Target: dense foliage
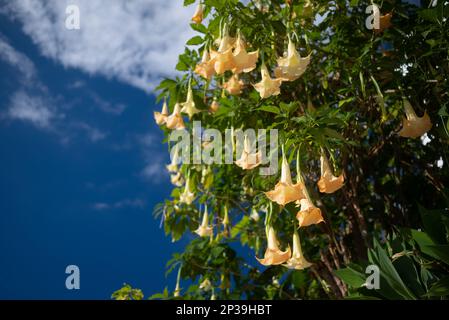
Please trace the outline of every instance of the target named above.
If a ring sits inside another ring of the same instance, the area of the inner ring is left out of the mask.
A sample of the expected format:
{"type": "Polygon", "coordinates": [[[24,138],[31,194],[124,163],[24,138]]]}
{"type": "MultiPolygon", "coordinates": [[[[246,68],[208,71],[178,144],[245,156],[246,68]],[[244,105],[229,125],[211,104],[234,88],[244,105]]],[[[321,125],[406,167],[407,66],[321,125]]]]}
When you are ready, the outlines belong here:
{"type": "MultiPolygon", "coordinates": [[[[169,114],[176,113],[175,104],[189,101],[189,87],[194,108],[191,119],[184,118],[186,130],[191,130],[193,120],[200,120],[203,127],[217,129],[224,133],[229,128],[277,129],[293,178],[308,191],[307,199],[319,209],[324,220],[298,229],[297,213],[301,210],[294,201],[281,205],[270,200],[266,192],[273,189],[279,180],[280,171],[271,176],[260,176],[258,168],[245,170],[234,164],[184,164],[172,169],[172,180],[176,185],[170,198],[154,209],[156,217],[162,217],[166,233],[176,242],[185,234],[194,234],[202,223],[204,207],[207,203],[209,229],[205,229],[168,263],[168,272],[178,272],[178,286],[152,297],[157,298],[211,299],[287,299],[356,298],[417,299],[449,296],[449,226],[448,199],[449,85],[449,4],[444,1],[422,1],[417,5],[404,1],[384,1],[378,4],[382,15],[379,26],[371,31],[366,25],[368,1],[342,1],[274,0],[270,1],[204,0],[191,25],[199,34],[189,40],[176,68],[183,76],[161,81],[159,100],[166,99],[169,114]],[[244,39],[248,53],[258,51],[257,65],[246,73],[225,68],[223,73],[212,70],[208,80],[197,73],[204,52],[210,50],[212,59],[220,55],[220,41],[227,35],[244,39]],[[275,229],[280,250],[292,246],[292,235],[298,230],[303,254],[308,262],[294,270],[276,262],[267,267],[239,256],[235,249],[239,243],[259,258],[264,257],[270,227],[275,229]],[[282,77],[274,74],[290,40],[302,58],[311,57],[300,76],[282,80],[279,94],[263,96],[254,84],[259,83],[264,64],[273,79],[282,77]],[[331,170],[344,180],[344,185],[333,193],[322,193],[316,184],[320,179],[320,158],[328,156],[331,170]],[[416,138],[406,137],[402,127],[416,125],[403,120],[410,106],[422,120],[428,115],[432,125],[426,123],[416,138]],[[378,266],[381,274],[380,289],[371,291],[365,287],[365,267],[371,264],[378,266]],[[229,89],[229,80],[239,73],[237,93],[229,89]],[[190,192],[195,201],[185,201],[185,189],[190,192]]],[[[167,137],[176,125],[157,118],[167,137]]],[[[184,0],[185,5],[194,4],[194,0],[184,0]]],[[[279,148],[279,169],[283,162],[279,148]]]]}

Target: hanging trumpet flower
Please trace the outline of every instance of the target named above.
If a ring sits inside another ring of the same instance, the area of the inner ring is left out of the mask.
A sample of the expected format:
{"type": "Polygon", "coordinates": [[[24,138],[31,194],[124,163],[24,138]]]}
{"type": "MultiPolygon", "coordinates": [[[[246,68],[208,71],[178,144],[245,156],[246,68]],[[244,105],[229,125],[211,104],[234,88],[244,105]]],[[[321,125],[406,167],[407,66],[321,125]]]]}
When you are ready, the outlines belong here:
{"type": "Polygon", "coordinates": [[[188,114],[190,120],[192,118],[194,114],[202,112],[195,107],[195,103],[193,98],[193,94],[191,86],[191,83],[189,82],[187,97],[186,101],[182,104],[182,107],[181,112],[188,114]]]}
{"type": "Polygon", "coordinates": [[[232,46],[234,39],[228,35],[228,31],[226,25],[224,28],[224,35],[221,39],[218,51],[211,50],[211,58],[214,62],[215,72],[219,75],[229,70],[231,70],[235,67],[235,63],[233,53],[233,46],[232,46]]]}
{"type": "Polygon", "coordinates": [[[181,265],[178,270],[177,278],[176,283],[176,284],[174,292],[174,297],[180,297],[181,290],[180,286],[180,282],[181,276],[182,265],[181,265]]]}
{"type": "Polygon", "coordinates": [[[202,224],[199,227],[195,232],[196,233],[201,237],[205,237],[213,235],[212,234],[213,230],[212,226],[209,225],[209,220],[207,206],[206,204],[202,220],[202,224]]]}
{"type": "Polygon", "coordinates": [[[210,80],[215,74],[215,66],[214,68],[215,60],[211,59],[209,51],[206,49],[204,49],[201,62],[200,63],[196,65],[194,72],[199,75],[208,80],[210,80]]]}
{"type": "Polygon", "coordinates": [[[307,188],[304,183],[303,188],[305,198],[301,199],[295,203],[300,205],[300,210],[297,214],[296,217],[298,221],[300,227],[304,227],[323,222],[324,220],[320,209],[314,205],[308,192],[307,188]]]}
{"type": "Polygon", "coordinates": [[[240,158],[239,159],[235,161],[235,164],[245,170],[249,170],[254,168],[260,165],[262,156],[260,150],[256,153],[251,153],[251,148],[249,140],[247,136],[245,136],[244,141],[243,150],[240,158]]]}
{"type": "Polygon", "coordinates": [[[170,177],[171,183],[176,186],[179,187],[180,187],[184,184],[184,180],[182,176],[181,172],[177,172],[176,174],[172,174],[170,177]]]}
{"type": "Polygon", "coordinates": [[[229,94],[234,95],[240,95],[242,91],[242,89],[244,85],[243,81],[239,80],[239,78],[238,74],[234,74],[227,82],[223,84],[223,87],[229,94]]]}
{"type": "Polygon", "coordinates": [[[267,234],[267,248],[264,255],[263,259],[256,258],[261,264],[266,266],[273,265],[277,265],[285,263],[290,257],[291,253],[290,248],[285,251],[280,250],[279,247],[275,232],[272,226],[269,226],[267,234]]]}
{"type": "Polygon", "coordinates": [[[410,103],[406,98],[403,102],[404,106],[404,110],[406,114],[406,118],[403,119],[402,124],[402,128],[398,134],[403,137],[412,138],[416,138],[421,136],[432,128],[432,124],[429,116],[425,110],[423,117],[418,117],[410,103]]]}
{"type": "Polygon", "coordinates": [[[176,144],[172,153],[171,162],[170,164],[166,166],[167,170],[172,173],[175,173],[179,171],[178,166],[179,159],[179,155],[178,144],[177,145],[176,144]]]}
{"type": "Polygon", "coordinates": [[[219,109],[220,106],[216,99],[215,97],[212,103],[209,108],[209,111],[212,113],[216,113],[219,109]]]}
{"type": "Polygon", "coordinates": [[[189,205],[193,202],[195,198],[195,195],[192,191],[191,193],[190,184],[190,176],[188,175],[186,180],[185,187],[183,192],[180,196],[180,202],[184,203],[188,205],[189,205]]]}
{"type": "Polygon", "coordinates": [[[262,99],[267,98],[274,95],[279,95],[280,93],[280,88],[282,81],[280,78],[274,79],[271,78],[267,68],[265,64],[262,64],[261,70],[261,74],[262,80],[258,83],[253,85],[255,89],[259,92],[260,96],[262,99]]]}
{"type": "Polygon", "coordinates": [[[275,69],[274,73],[277,78],[281,78],[285,81],[293,81],[299,78],[305,71],[310,62],[311,53],[306,57],[302,58],[296,49],[294,44],[289,36],[288,44],[288,48],[286,56],[277,59],[278,65],[279,66],[275,69]]]}
{"type": "Polygon", "coordinates": [[[233,54],[235,67],[232,71],[236,74],[243,72],[247,73],[255,69],[259,54],[259,50],[252,52],[248,53],[246,50],[246,45],[239,31],[237,38],[233,54]]]}
{"type": "Polygon", "coordinates": [[[180,130],[185,129],[185,126],[184,121],[181,114],[181,111],[179,103],[175,103],[174,110],[172,114],[167,118],[166,125],[168,129],[173,129],[180,130]]]}
{"type": "Polygon", "coordinates": [[[168,108],[165,98],[161,112],[154,112],[154,118],[156,122],[156,124],[160,126],[166,123],[168,116],[168,108]]]}
{"type": "Polygon", "coordinates": [[[312,264],[306,260],[303,254],[301,246],[300,241],[299,235],[297,231],[295,231],[293,237],[293,252],[291,258],[286,262],[285,266],[291,269],[301,270],[310,267],[312,264]]]}
{"type": "Polygon", "coordinates": [[[200,2],[197,6],[193,16],[191,19],[194,23],[199,24],[203,21],[203,14],[204,12],[202,3],[200,2]]]}
{"type": "Polygon", "coordinates": [[[344,175],[342,174],[337,177],[334,176],[329,164],[328,159],[323,151],[320,158],[321,166],[321,177],[317,184],[319,188],[320,192],[327,193],[332,193],[336,191],[341,188],[344,184],[344,175]]]}
{"type": "Polygon", "coordinates": [[[272,201],[277,203],[282,206],[284,206],[290,202],[297,201],[304,198],[303,189],[302,183],[299,181],[295,184],[292,182],[290,169],[289,164],[283,151],[282,159],[281,178],[279,182],[275,186],[274,190],[269,191],[265,193],[268,198],[272,201]]]}
{"type": "Polygon", "coordinates": [[[378,18],[379,20],[379,27],[373,29],[376,34],[380,34],[381,33],[392,26],[391,20],[392,16],[392,14],[391,12],[384,15],[380,16],[379,17],[380,13],[378,10],[377,15],[375,11],[375,15],[374,19],[378,18]]]}

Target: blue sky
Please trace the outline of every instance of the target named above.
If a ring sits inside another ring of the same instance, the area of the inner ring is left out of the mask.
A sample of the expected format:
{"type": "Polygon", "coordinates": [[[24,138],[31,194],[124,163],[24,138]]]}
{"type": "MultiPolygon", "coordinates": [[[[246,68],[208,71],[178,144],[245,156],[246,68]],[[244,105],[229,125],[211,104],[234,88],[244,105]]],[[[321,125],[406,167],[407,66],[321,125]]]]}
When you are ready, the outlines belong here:
{"type": "Polygon", "coordinates": [[[182,1],[166,1],[136,0],[128,4],[125,0],[105,1],[16,0],[12,1],[0,0],[0,284],[0,299],[106,299],[125,282],[143,289],[146,295],[162,291],[166,285],[174,286],[174,278],[164,278],[165,264],[173,252],[182,250],[184,243],[171,243],[152,216],[153,206],[168,197],[171,187],[164,166],[169,160],[166,147],[161,144],[162,136],[152,117],[152,112],[157,109],[151,91],[162,77],[173,75],[176,57],[191,34],[188,25],[193,8],[182,9],[182,1]],[[79,4],[81,11],[81,29],[68,31],[64,24],[66,4],[79,4]],[[81,289],[69,291],[65,287],[65,267],[71,264],[79,266],[81,273],[81,289]]]}

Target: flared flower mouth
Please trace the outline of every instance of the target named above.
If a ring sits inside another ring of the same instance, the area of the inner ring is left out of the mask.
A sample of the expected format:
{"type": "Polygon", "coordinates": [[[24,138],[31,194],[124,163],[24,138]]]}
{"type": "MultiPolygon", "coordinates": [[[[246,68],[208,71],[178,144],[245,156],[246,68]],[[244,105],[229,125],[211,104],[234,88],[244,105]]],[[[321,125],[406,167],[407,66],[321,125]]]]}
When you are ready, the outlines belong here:
{"type": "Polygon", "coordinates": [[[178,173],[173,174],[170,176],[170,180],[172,184],[178,187],[181,187],[183,185],[184,181],[183,177],[182,176],[181,172],[176,172],[178,173]]]}
{"type": "Polygon", "coordinates": [[[208,213],[207,206],[205,206],[205,210],[203,215],[202,222],[198,229],[194,232],[197,234],[201,237],[207,237],[212,235],[213,231],[213,227],[209,225],[209,215],[208,213]]]}
{"type": "Polygon", "coordinates": [[[168,107],[166,102],[165,100],[163,104],[162,111],[160,112],[154,112],[154,117],[156,124],[160,126],[166,123],[169,114],[168,111],[168,107]]]}
{"type": "Polygon", "coordinates": [[[224,36],[220,40],[218,51],[211,50],[211,58],[214,62],[215,71],[218,75],[222,74],[227,71],[235,68],[235,62],[233,52],[233,44],[235,40],[229,36],[227,31],[227,27],[225,25],[224,32],[224,36]]]}
{"type": "Polygon", "coordinates": [[[334,176],[326,155],[323,152],[320,158],[321,166],[321,177],[317,184],[321,193],[332,193],[338,190],[343,187],[344,183],[344,175],[342,174],[337,177],[334,176]]]}
{"type": "Polygon", "coordinates": [[[194,14],[191,19],[194,23],[199,24],[203,21],[203,12],[204,14],[203,6],[200,2],[197,6],[195,11],[194,14]]]}
{"type": "Polygon", "coordinates": [[[320,209],[315,206],[308,195],[299,201],[300,211],[298,212],[296,217],[298,221],[300,227],[304,227],[320,223],[324,221],[322,214],[320,209]]]}
{"type": "Polygon", "coordinates": [[[190,179],[188,176],[185,183],[185,187],[183,192],[180,196],[179,200],[181,200],[179,201],[188,205],[192,204],[195,199],[195,194],[191,191],[190,186],[190,179]]]}
{"type": "Polygon", "coordinates": [[[272,201],[282,206],[284,206],[289,203],[304,198],[302,183],[298,182],[295,184],[292,183],[290,168],[287,160],[284,153],[283,155],[281,173],[281,178],[279,182],[275,186],[274,190],[269,191],[265,193],[268,198],[272,201]]]}
{"type": "Polygon", "coordinates": [[[293,81],[299,78],[305,71],[310,62],[311,54],[305,57],[301,57],[296,49],[294,44],[289,37],[288,48],[287,53],[285,57],[277,58],[278,66],[274,72],[276,77],[284,80],[285,81],[293,81]]]}
{"type": "Polygon", "coordinates": [[[242,153],[239,159],[235,161],[235,164],[245,170],[249,170],[254,168],[260,165],[262,161],[262,155],[260,151],[259,151],[255,153],[251,153],[251,149],[249,141],[247,136],[245,136],[244,141],[244,146],[242,152],[242,153]]]}
{"type": "Polygon", "coordinates": [[[240,95],[242,91],[242,89],[244,85],[243,81],[239,80],[239,78],[238,74],[234,74],[227,82],[223,84],[223,87],[229,94],[234,95],[240,95]]]}
{"type": "Polygon", "coordinates": [[[189,85],[188,91],[187,95],[187,99],[186,100],[182,105],[181,113],[186,113],[189,117],[190,120],[192,118],[194,114],[201,112],[201,111],[196,108],[193,96],[193,93],[190,82],[189,85]]]}
{"type": "Polygon", "coordinates": [[[214,64],[215,66],[215,60],[211,59],[209,51],[205,48],[203,52],[202,61],[198,64],[196,66],[194,72],[204,78],[208,80],[210,80],[215,74],[215,69],[214,64]]]}
{"type": "Polygon", "coordinates": [[[280,87],[282,83],[282,79],[278,78],[274,79],[271,78],[268,70],[265,64],[263,64],[261,68],[261,76],[262,80],[258,83],[253,85],[255,89],[259,92],[260,96],[262,99],[267,98],[271,96],[278,95],[280,94],[280,87]]]}
{"type": "Polygon", "coordinates": [[[235,67],[232,71],[236,74],[243,72],[247,73],[255,69],[259,54],[258,50],[248,53],[246,50],[246,44],[242,38],[240,33],[238,33],[237,39],[233,53],[235,67]]]}
{"type": "Polygon", "coordinates": [[[391,12],[384,15],[381,15],[379,18],[379,28],[374,28],[374,32],[377,34],[381,33],[392,26],[391,20],[392,16],[392,14],[391,12]]]}
{"type": "Polygon", "coordinates": [[[295,231],[294,235],[293,236],[293,252],[291,258],[283,265],[291,269],[301,270],[310,267],[312,264],[306,260],[303,254],[300,242],[299,234],[295,231]]]}
{"type": "Polygon", "coordinates": [[[398,133],[399,136],[410,138],[417,138],[421,136],[432,128],[432,123],[426,111],[422,117],[418,117],[410,103],[407,99],[404,99],[403,103],[404,107],[404,110],[406,114],[406,118],[403,119],[402,124],[402,129],[398,133]]]}
{"type": "Polygon", "coordinates": [[[216,113],[219,109],[220,106],[216,99],[214,99],[209,108],[209,111],[213,113],[216,113]]]}
{"type": "Polygon", "coordinates": [[[166,123],[167,128],[170,129],[180,130],[185,129],[185,125],[180,111],[180,107],[179,103],[175,103],[174,110],[172,114],[167,118],[166,123]]]}
{"type": "Polygon", "coordinates": [[[265,250],[264,258],[260,259],[256,257],[256,258],[261,264],[266,266],[273,265],[279,265],[284,263],[291,257],[291,251],[288,247],[286,251],[279,250],[278,241],[274,229],[270,226],[267,233],[268,242],[266,252],[265,250]]]}

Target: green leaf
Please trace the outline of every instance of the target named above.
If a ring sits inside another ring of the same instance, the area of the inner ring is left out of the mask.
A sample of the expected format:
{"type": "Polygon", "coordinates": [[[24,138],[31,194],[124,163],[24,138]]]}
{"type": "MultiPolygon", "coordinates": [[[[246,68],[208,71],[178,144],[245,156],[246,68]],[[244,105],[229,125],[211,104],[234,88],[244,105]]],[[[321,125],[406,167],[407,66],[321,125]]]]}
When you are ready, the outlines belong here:
{"type": "Polygon", "coordinates": [[[190,25],[192,29],[196,31],[204,34],[207,33],[207,29],[204,25],[200,24],[191,23],[190,25]]]}
{"type": "Polygon", "coordinates": [[[192,38],[188,40],[186,44],[189,45],[198,45],[203,43],[204,41],[204,39],[200,36],[196,36],[192,37],[192,38]]]}
{"type": "Polygon", "coordinates": [[[188,6],[196,2],[196,0],[184,0],[184,6],[188,6]]]}
{"type": "Polygon", "coordinates": [[[355,288],[359,288],[365,283],[367,275],[361,272],[360,267],[356,265],[352,265],[342,269],[335,270],[334,273],[342,280],[347,284],[355,288]]]}
{"type": "Polygon", "coordinates": [[[426,294],[426,296],[449,296],[449,276],[446,276],[435,283],[426,294]]]}
{"type": "Polygon", "coordinates": [[[438,210],[428,210],[420,205],[418,206],[422,221],[423,221],[424,229],[433,241],[437,244],[446,244],[446,230],[444,225],[442,221],[442,212],[438,210]]]}
{"type": "Polygon", "coordinates": [[[263,106],[257,109],[260,110],[273,113],[278,114],[280,114],[280,109],[278,107],[274,106],[263,106]]]}

